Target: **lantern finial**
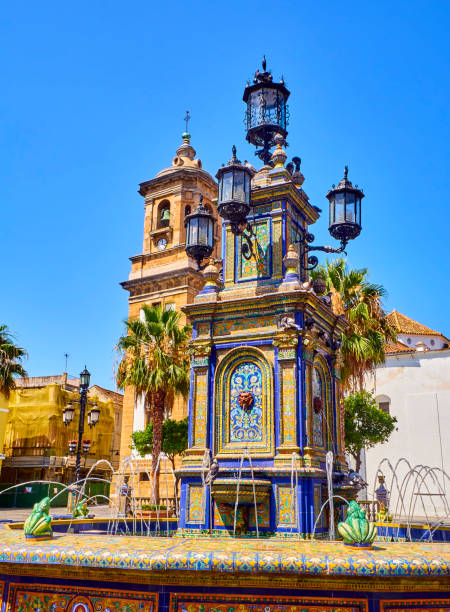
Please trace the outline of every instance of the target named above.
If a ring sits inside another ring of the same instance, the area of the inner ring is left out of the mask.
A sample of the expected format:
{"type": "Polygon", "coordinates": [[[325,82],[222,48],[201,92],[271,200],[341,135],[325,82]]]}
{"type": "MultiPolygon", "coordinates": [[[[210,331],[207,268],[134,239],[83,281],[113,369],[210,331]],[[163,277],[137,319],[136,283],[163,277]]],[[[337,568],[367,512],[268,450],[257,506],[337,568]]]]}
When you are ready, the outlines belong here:
{"type": "Polygon", "coordinates": [[[266,72],[267,67],[267,63],[265,55],[263,56],[262,65],[263,71],[266,72]]]}
{"type": "Polygon", "coordinates": [[[348,174],[348,165],[345,165],[344,173],[344,177],[346,181],[347,180],[348,174]]]}

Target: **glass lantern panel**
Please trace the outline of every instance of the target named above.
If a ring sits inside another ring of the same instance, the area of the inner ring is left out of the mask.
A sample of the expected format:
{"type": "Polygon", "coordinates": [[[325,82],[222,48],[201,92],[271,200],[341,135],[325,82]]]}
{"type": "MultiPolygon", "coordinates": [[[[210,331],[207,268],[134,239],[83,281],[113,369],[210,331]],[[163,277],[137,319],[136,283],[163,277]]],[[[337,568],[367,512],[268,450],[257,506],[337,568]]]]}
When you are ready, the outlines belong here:
{"type": "Polygon", "coordinates": [[[198,240],[197,244],[202,245],[208,245],[208,219],[205,217],[200,217],[199,220],[199,225],[198,240]]]}
{"type": "Polygon", "coordinates": [[[335,204],[334,223],[345,223],[345,201],[343,193],[336,193],[335,196],[335,204]]]}
{"type": "Polygon", "coordinates": [[[251,181],[251,179],[248,173],[245,173],[245,189],[246,203],[249,204],[250,204],[251,181]]]}
{"type": "Polygon", "coordinates": [[[232,199],[233,176],[233,172],[230,171],[223,174],[222,183],[222,197],[221,201],[228,201],[232,199]]]}
{"type": "Polygon", "coordinates": [[[334,201],[334,197],[333,195],[330,199],[329,204],[329,225],[333,225],[335,222],[335,210],[334,201]]]}
{"type": "Polygon", "coordinates": [[[356,221],[355,206],[355,196],[353,192],[347,192],[346,195],[346,221],[350,223],[355,223],[356,221]]]}
{"type": "Polygon", "coordinates": [[[210,246],[212,248],[214,245],[213,230],[214,232],[214,222],[210,219],[208,219],[208,246],[210,246]]]}
{"type": "Polygon", "coordinates": [[[356,210],[356,220],[357,224],[361,226],[361,201],[360,197],[357,197],[356,200],[355,208],[356,210]]]}
{"type": "Polygon", "coordinates": [[[245,179],[244,177],[246,173],[244,171],[236,170],[234,172],[233,199],[236,199],[240,201],[245,201],[245,179]]]}
{"type": "Polygon", "coordinates": [[[198,243],[198,219],[190,219],[189,222],[189,235],[188,244],[190,245],[194,245],[198,243]]]}

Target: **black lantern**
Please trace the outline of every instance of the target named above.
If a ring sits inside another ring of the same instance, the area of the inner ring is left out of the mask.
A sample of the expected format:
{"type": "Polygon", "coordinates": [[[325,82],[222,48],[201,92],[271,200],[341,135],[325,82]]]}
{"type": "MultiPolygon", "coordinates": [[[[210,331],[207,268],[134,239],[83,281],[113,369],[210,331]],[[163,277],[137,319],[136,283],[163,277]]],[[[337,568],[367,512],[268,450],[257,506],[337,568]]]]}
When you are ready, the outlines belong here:
{"type": "Polygon", "coordinates": [[[89,388],[90,378],[90,374],[85,365],[85,369],[81,372],[80,377],[80,389],[82,390],[86,390],[89,388]]]}
{"type": "Polygon", "coordinates": [[[357,186],[353,187],[352,183],[348,180],[348,166],[345,166],[344,178],[339,183],[337,187],[333,187],[326,195],[329,201],[329,233],[336,239],[346,244],[350,240],[356,238],[360,233],[362,228],[361,223],[361,201],[364,196],[363,192],[357,186]]]}
{"type": "Polygon", "coordinates": [[[222,166],[217,172],[216,177],[218,180],[218,211],[222,218],[230,222],[233,233],[237,235],[242,233],[242,229],[247,223],[246,219],[251,207],[251,181],[254,171],[251,167],[243,164],[236,158],[236,148],[233,144],[232,151],[232,157],[226,166],[222,166]]]}
{"type": "Polygon", "coordinates": [[[201,269],[201,261],[211,255],[214,247],[214,226],[215,220],[213,216],[202,204],[203,196],[200,194],[200,203],[194,211],[194,212],[186,216],[184,222],[186,229],[186,243],[185,250],[188,255],[197,261],[198,269],[201,269]]]}
{"type": "Polygon", "coordinates": [[[252,85],[248,84],[242,97],[247,106],[246,117],[247,141],[258,147],[263,148],[255,153],[266,165],[271,159],[270,149],[274,144],[273,137],[280,133],[283,137],[287,137],[288,111],[287,102],[290,92],[285,86],[283,80],[274,84],[272,74],[266,70],[266,61],[265,56],[262,63],[263,72],[257,70],[252,85]]]}

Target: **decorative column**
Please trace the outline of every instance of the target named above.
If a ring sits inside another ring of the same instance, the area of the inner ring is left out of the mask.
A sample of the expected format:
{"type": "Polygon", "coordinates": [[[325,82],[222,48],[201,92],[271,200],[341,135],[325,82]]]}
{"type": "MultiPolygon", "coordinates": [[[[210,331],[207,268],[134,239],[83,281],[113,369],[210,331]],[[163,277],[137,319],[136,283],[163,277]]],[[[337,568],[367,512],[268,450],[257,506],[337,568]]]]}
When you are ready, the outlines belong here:
{"type": "Polygon", "coordinates": [[[211,343],[210,339],[204,340],[197,340],[191,343],[190,350],[192,357],[192,373],[190,395],[189,399],[190,431],[190,447],[186,452],[182,464],[202,463],[205,450],[208,448],[208,420],[209,406],[211,395],[209,389],[211,343]]]}
{"type": "Polygon", "coordinates": [[[336,451],[334,451],[336,455],[335,460],[337,469],[347,470],[347,466],[345,456],[345,448],[344,413],[344,408],[343,399],[341,396],[341,391],[340,372],[337,366],[337,359],[335,355],[331,362],[332,380],[332,391],[333,393],[332,404],[334,412],[336,427],[336,451]]]}
{"type": "Polygon", "coordinates": [[[304,366],[304,396],[305,406],[303,415],[304,421],[304,430],[306,433],[306,442],[303,449],[303,456],[306,467],[318,467],[319,462],[315,457],[312,440],[313,440],[312,423],[312,374],[315,352],[316,340],[310,332],[305,331],[302,335],[302,359],[304,366]]]}
{"type": "Polygon", "coordinates": [[[297,352],[299,331],[292,317],[286,316],[284,319],[286,327],[278,332],[274,340],[274,344],[277,348],[275,365],[278,369],[278,389],[280,424],[279,444],[275,458],[275,462],[290,463],[293,452],[299,453],[300,449],[298,441],[297,400],[297,388],[299,376],[297,370],[297,352]],[[289,329],[289,325],[294,326],[289,329]]]}

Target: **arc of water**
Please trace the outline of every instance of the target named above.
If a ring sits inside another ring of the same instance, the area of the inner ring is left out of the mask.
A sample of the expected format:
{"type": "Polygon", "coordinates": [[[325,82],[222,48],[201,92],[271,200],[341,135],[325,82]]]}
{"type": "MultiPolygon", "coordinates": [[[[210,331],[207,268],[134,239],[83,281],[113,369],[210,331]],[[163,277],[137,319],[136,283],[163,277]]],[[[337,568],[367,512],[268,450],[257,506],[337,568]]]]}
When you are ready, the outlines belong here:
{"type": "Polygon", "coordinates": [[[255,517],[255,522],[257,539],[259,539],[259,526],[256,496],[256,491],[254,479],[254,474],[252,462],[250,454],[247,449],[244,449],[241,456],[238,475],[238,480],[236,490],[236,495],[234,512],[233,534],[235,537],[236,531],[236,527],[237,511],[239,499],[240,482],[241,482],[243,462],[246,456],[248,460],[251,473],[252,484],[253,492],[254,503],[255,517]]]}
{"type": "MultiPolygon", "coordinates": [[[[319,513],[314,524],[313,531],[311,538],[313,541],[314,539],[316,527],[319,521],[323,511],[326,506],[329,502],[328,498],[322,505],[319,513]]],[[[340,499],[343,500],[348,506],[349,502],[346,499],[341,496],[337,495],[333,495],[332,497],[336,499],[340,499]]]]}
{"type": "Polygon", "coordinates": [[[333,481],[332,477],[333,469],[333,451],[328,451],[326,455],[326,466],[327,480],[328,498],[330,502],[329,517],[329,536],[330,540],[335,540],[334,508],[333,493],[333,481]]]}

